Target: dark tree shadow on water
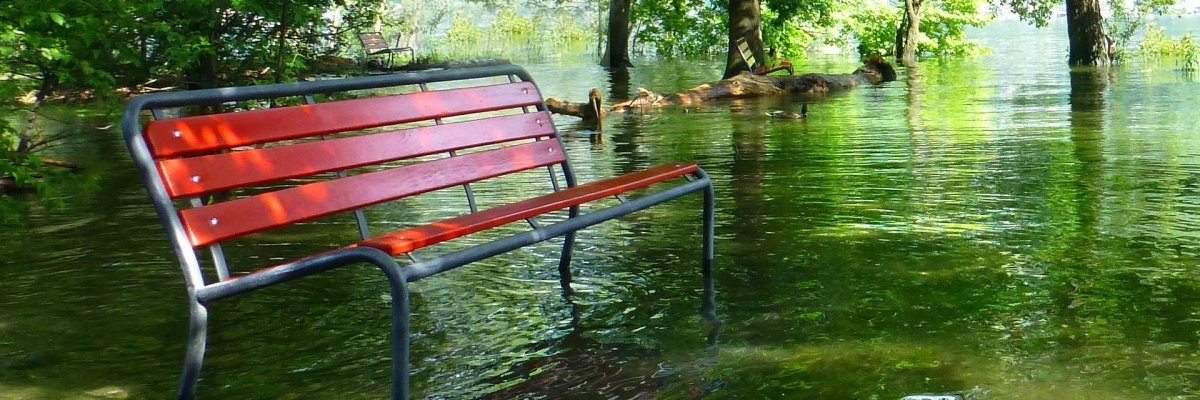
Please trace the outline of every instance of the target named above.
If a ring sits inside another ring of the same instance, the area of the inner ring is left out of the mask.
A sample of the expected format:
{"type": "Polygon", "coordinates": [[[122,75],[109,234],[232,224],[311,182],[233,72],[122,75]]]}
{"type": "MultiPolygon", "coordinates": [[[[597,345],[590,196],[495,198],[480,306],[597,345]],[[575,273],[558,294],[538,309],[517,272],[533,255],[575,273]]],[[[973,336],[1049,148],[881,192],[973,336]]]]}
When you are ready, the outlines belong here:
{"type": "Polygon", "coordinates": [[[1103,152],[1103,134],[1104,94],[1106,84],[1100,71],[1095,68],[1077,68],[1070,71],[1069,114],[1069,130],[1073,161],[1074,169],[1061,172],[1075,176],[1069,211],[1072,215],[1073,225],[1066,236],[1057,260],[1052,260],[1054,267],[1048,272],[1054,284],[1048,293],[1062,328],[1057,336],[1061,346],[1060,357],[1071,358],[1086,345],[1079,333],[1084,327],[1079,315],[1080,289],[1099,266],[1095,256],[1096,244],[1094,239],[1101,198],[1104,157],[1103,152]]]}
{"type": "Polygon", "coordinates": [[[1096,68],[1076,68],[1070,72],[1070,136],[1073,147],[1073,154],[1078,166],[1077,175],[1077,188],[1080,194],[1076,203],[1076,211],[1079,218],[1079,229],[1082,237],[1091,237],[1097,220],[1102,192],[1104,162],[1103,135],[1105,123],[1107,76],[1104,71],[1096,68]]]}
{"type": "Polygon", "coordinates": [[[608,80],[610,89],[609,96],[610,101],[615,102],[625,101],[630,99],[632,89],[631,85],[630,72],[628,68],[607,68],[608,80]]]}

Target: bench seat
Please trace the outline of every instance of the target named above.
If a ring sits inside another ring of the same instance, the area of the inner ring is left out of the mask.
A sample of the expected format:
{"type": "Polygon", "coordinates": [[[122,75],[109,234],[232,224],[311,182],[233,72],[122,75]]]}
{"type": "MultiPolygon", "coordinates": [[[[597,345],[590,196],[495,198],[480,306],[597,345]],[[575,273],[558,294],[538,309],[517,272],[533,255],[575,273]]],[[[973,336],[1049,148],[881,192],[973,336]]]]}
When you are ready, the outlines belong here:
{"type": "Polygon", "coordinates": [[[236,275],[201,290],[199,296],[210,301],[289,280],[268,275],[285,276],[298,273],[314,260],[357,247],[377,249],[392,256],[401,255],[443,242],[506,224],[523,220],[607,197],[614,196],[676,178],[691,176],[701,170],[696,164],[682,163],[672,163],[561,190],[550,194],[431,223],[426,225],[383,234],[349,245],[285,263],[259,269],[246,274],[236,275]]]}
{"type": "Polygon", "coordinates": [[[399,255],[449,240],[502,225],[523,220],[599,199],[612,196],[696,172],[699,167],[694,164],[675,163],[662,165],[641,171],[560,190],[549,194],[437,222],[423,226],[389,233],[359,242],[355,245],[377,248],[391,255],[399,255]]]}

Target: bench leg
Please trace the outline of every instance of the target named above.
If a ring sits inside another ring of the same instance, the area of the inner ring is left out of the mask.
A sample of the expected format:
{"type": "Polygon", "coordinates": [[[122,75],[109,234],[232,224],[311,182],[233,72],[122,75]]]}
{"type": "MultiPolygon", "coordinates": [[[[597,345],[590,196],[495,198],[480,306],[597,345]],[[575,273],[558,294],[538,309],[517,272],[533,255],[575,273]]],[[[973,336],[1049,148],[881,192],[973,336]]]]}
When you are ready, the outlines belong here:
{"type": "MultiPolygon", "coordinates": [[[[572,258],[573,247],[576,235],[576,231],[570,231],[564,235],[564,243],[560,258],[559,270],[560,278],[560,283],[565,295],[570,296],[573,292],[571,285],[573,279],[570,265],[572,258]]],[[[579,210],[579,206],[574,206],[569,209],[568,218],[574,218],[578,216],[579,210]]]]}
{"type": "Polygon", "coordinates": [[[715,324],[719,324],[715,308],[715,284],[713,274],[714,252],[715,210],[715,190],[711,183],[705,188],[704,197],[703,224],[702,271],[704,290],[701,311],[704,316],[715,324]]]}
{"type": "Polygon", "coordinates": [[[409,372],[410,334],[409,330],[410,302],[406,279],[398,269],[393,273],[387,272],[391,286],[392,306],[391,316],[392,322],[392,373],[391,380],[392,384],[391,391],[393,400],[408,400],[409,384],[409,372]]]}
{"type": "Polygon", "coordinates": [[[191,299],[188,345],[179,387],[178,399],[191,400],[195,395],[206,347],[207,325],[207,308],[194,299],[191,299]]]}
{"type": "Polygon", "coordinates": [[[572,257],[572,250],[576,235],[576,230],[565,234],[565,238],[559,264],[560,283],[566,295],[569,295],[573,293],[571,286],[573,279],[570,265],[572,257]]]}

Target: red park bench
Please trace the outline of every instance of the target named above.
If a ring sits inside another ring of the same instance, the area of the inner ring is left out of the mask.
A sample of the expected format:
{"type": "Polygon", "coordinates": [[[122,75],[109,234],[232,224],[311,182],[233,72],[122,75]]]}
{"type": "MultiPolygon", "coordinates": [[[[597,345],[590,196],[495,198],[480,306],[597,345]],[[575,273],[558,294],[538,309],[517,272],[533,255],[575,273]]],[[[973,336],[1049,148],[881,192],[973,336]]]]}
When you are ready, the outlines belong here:
{"type": "Polygon", "coordinates": [[[703,311],[710,316],[713,308],[713,189],[709,177],[694,163],[670,163],[586,184],[577,184],[560,138],[536,85],[522,68],[510,65],[434,71],[295,83],[150,94],[133,98],[124,111],[122,125],[125,139],[180,263],[189,299],[191,319],[187,349],[178,397],[194,397],[206,346],[208,305],[215,301],[347,265],[367,263],[383,270],[392,293],[392,398],[407,398],[409,373],[408,283],[557,236],[565,236],[558,270],[569,292],[571,251],[575,231],[695,192],[704,192],[702,257],[703,311]],[[313,249],[313,255],[271,266],[229,266],[221,242],[342,212],[355,215],[362,240],[334,248],[313,249]],[[372,236],[361,208],[455,186],[464,188],[466,203],[463,214],[372,236]],[[545,174],[550,175],[544,194],[519,194],[524,200],[485,209],[478,207],[470,184],[509,174],[545,174]],[[513,223],[528,225],[517,233],[429,258],[412,256],[416,249],[513,223]],[[165,109],[189,109],[254,100],[261,102],[303,98],[301,105],[203,115],[164,118],[165,109]],[[403,85],[410,92],[317,103],[321,95],[357,90],[400,92],[403,85]],[[581,214],[580,204],[616,197],[610,206],[581,214]],[[542,225],[535,218],[556,211],[565,217],[542,225]],[[210,251],[213,260],[200,263],[199,251],[210,251]],[[624,193],[653,185],[657,186],[628,197],[624,193]],[[430,82],[452,88],[430,91],[430,82]],[[402,264],[394,256],[411,256],[402,264]]]}

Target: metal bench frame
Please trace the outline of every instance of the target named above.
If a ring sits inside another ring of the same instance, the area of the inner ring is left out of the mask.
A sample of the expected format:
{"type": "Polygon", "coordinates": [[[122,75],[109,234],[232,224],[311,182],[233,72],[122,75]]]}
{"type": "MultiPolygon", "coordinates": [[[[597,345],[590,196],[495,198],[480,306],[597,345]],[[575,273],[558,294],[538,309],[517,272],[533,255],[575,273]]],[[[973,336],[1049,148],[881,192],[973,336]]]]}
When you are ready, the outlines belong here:
{"type": "MultiPolygon", "coordinates": [[[[214,301],[352,264],[367,264],[379,268],[389,281],[392,298],[391,316],[392,362],[391,390],[393,399],[407,399],[409,386],[409,283],[483,259],[555,237],[565,236],[558,268],[563,286],[569,295],[571,275],[570,264],[575,231],[695,192],[704,192],[703,211],[702,277],[704,291],[700,311],[711,321],[716,322],[713,274],[714,191],[710,178],[700,168],[679,177],[688,178],[685,183],[632,199],[617,194],[620,204],[580,215],[578,203],[569,207],[567,220],[543,226],[528,219],[531,230],[429,259],[414,259],[412,264],[402,265],[381,248],[352,245],[238,276],[230,277],[219,242],[195,247],[181,218],[182,196],[170,194],[157,163],[164,158],[152,153],[142,121],[144,112],[150,111],[154,118],[162,121],[162,110],[175,107],[219,104],[245,100],[303,96],[312,104],[312,95],[317,94],[418,84],[424,93],[427,83],[490,77],[507,77],[510,82],[532,82],[531,77],[518,66],[504,65],[488,67],[373,76],[333,80],[149,94],[133,98],[124,110],[122,128],[130,151],[157,213],[180,263],[189,301],[190,323],[187,348],[178,394],[179,399],[189,399],[195,396],[206,345],[208,312],[207,305],[214,301]],[[212,252],[217,279],[207,283],[196,251],[206,247],[212,252]]],[[[563,153],[563,162],[548,166],[556,194],[559,190],[553,167],[559,164],[568,188],[578,187],[569,162],[563,153]]],[[[363,238],[370,236],[361,209],[355,211],[363,238]]],[[[192,210],[206,205],[199,197],[191,197],[192,210]]],[[[523,108],[527,114],[530,107],[544,113],[546,107],[543,99],[540,104],[523,108]]],[[[465,185],[473,215],[476,210],[469,186],[465,185]]],[[[561,147],[562,141],[554,127],[552,139],[561,147]]]]}

